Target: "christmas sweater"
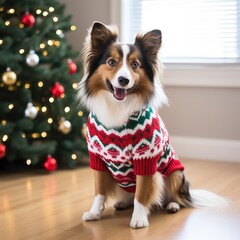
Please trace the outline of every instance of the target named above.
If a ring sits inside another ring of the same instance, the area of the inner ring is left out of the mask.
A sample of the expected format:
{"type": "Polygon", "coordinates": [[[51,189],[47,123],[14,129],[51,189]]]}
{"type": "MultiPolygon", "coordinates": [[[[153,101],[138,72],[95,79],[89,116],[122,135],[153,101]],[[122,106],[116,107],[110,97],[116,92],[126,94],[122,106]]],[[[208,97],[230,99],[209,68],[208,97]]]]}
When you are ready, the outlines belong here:
{"type": "Polygon", "coordinates": [[[184,170],[184,167],[178,159],[172,147],[169,143],[169,135],[160,116],[156,113],[153,107],[148,106],[141,111],[133,113],[122,127],[118,128],[109,129],[99,122],[95,114],[91,112],[88,119],[86,136],[90,159],[90,167],[95,170],[100,171],[109,171],[118,185],[128,192],[134,192],[136,187],[136,175],[152,175],[158,171],[162,174],[164,178],[174,171],[177,170],[184,170]]]}

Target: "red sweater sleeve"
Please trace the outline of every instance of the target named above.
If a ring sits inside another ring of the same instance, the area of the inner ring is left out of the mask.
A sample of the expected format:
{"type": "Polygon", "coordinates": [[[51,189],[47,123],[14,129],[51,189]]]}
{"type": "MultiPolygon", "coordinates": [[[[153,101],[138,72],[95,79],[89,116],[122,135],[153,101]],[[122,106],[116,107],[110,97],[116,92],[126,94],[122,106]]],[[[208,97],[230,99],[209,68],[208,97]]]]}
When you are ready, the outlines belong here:
{"type": "Polygon", "coordinates": [[[148,158],[136,160],[133,161],[133,167],[135,176],[136,175],[143,175],[141,176],[153,175],[157,170],[157,164],[160,157],[160,156],[157,155],[156,157],[152,158],[148,158]]]}
{"type": "Polygon", "coordinates": [[[105,163],[99,158],[99,156],[93,153],[89,152],[90,160],[90,167],[95,170],[98,171],[108,171],[108,170],[105,163]]]}
{"type": "Polygon", "coordinates": [[[163,146],[160,145],[167,140],[162,136],[162,132],[160,130],[160,123],[158,118],[156,114],[151,114],[142,124],[138,124],[138,129],[135,133],[133,143],[133,162],[134,174],[139,175],[151,175],[156,173],[158,165],[158,160],[160,159],[163,146]]]}

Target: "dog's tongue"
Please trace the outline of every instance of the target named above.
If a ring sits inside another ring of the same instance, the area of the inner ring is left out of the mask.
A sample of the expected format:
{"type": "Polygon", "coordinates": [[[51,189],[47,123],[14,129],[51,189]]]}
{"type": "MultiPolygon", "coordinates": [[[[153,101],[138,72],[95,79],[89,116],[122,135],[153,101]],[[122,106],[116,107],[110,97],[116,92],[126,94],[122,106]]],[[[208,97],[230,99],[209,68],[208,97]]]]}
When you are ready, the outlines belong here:
{"type": "Polygon", "coordinates": [[[126,96],[127,92],[126,93],[126,89],[120,88],[114,88],[114,97],[118,100],[124,100],[126,96]]]}

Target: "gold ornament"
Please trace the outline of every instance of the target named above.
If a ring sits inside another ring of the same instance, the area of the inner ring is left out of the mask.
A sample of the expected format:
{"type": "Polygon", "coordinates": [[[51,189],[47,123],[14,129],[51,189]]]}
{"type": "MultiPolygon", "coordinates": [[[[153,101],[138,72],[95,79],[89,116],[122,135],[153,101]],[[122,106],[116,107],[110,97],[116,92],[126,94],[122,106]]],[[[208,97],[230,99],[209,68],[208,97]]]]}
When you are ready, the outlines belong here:
{"type": "Polygon", "coordinates": [[[81,135],[82,133],[83,138],[86,138],[86,132],[87,128],[85,123],[84,123],[81,130],[81,135]]]}
{"type": "Polygon", "coordinates": [[[68,134],[71,130],[71,123],[67,120],[65,118],[61,118],[59,122],[58,130],[64,134],[68,134]]]}
{"type": "Polygon", "coordinates": [[[3,82],[7,85],[9,86],[15,84],[15,83],[17,79],[16,73],[10,70],[12,69],[8,68],[7,67],[7,71],[3,73],[2,78],[3,82]]]}

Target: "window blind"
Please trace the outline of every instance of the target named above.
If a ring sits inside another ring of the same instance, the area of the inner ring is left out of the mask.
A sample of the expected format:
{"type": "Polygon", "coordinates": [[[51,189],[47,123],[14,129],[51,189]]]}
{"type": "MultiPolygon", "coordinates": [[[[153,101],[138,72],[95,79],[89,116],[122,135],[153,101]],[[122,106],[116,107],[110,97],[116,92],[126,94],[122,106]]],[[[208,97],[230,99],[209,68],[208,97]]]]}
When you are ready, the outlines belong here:
{"type": "Polygon", "coordinates": [[[162,40],[163,40],[161,52],[162,56],[166,62],[209,62],[220,63],[225,62],[236,63],[240,63],[240,0],[151,0],[122,0],[122,14],[121,12],[123,41],[133,41],[134,37],[137,32],[144,32],[156,28],[162,30],[162,40]]]}

